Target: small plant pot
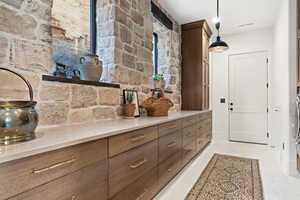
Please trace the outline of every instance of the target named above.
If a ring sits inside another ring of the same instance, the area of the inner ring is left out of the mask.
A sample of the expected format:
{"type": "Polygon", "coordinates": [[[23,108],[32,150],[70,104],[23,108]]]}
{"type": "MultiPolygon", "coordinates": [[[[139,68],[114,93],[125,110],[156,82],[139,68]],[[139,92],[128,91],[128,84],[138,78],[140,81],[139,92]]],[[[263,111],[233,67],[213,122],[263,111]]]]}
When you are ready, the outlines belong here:
{"type": "Polygon", "coordinates": [[[135,104],[125,104],[124,107],[125,116],[129,118],[133,118],[135,114],[136,106],[135,104]]]}

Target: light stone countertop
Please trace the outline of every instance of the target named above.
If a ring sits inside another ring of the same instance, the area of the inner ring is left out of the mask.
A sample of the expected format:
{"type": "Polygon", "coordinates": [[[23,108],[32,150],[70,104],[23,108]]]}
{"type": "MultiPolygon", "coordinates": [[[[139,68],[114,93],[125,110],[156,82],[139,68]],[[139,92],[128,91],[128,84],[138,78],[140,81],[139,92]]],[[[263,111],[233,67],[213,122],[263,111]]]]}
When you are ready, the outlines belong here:
{"type": "Polygon", "coordinates": [[[36,134],[37,138],[31,141],[7,146],[0,146],[0,163],[3,163],[35,155],[42,153],[51,151],[67,147],[74,145],[112,136],[135,130],[164,123],[170,121],[206,112],[209,111],[182,111],[180,112],[171,112],[168,117],[145,117],[133,119],[124,119],[112,120],[94,123],[90,123],[78,125],[74,125],[64,126],[52,128],[43,129],[39,129],[36,134]]]}

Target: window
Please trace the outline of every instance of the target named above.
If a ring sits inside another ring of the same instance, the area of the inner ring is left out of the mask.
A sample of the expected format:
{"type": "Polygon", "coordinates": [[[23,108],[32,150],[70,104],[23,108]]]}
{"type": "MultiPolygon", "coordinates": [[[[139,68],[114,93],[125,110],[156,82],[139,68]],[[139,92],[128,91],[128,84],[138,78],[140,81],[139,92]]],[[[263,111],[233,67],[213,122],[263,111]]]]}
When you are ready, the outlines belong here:
{"type": "Polygon", "coordinates": [[[154,69],[153,72],[154,74],[158,74],[158,37],[157,33],[153,33],[153,53],[152,51],[153,55],[153,65],[154,69]]]}

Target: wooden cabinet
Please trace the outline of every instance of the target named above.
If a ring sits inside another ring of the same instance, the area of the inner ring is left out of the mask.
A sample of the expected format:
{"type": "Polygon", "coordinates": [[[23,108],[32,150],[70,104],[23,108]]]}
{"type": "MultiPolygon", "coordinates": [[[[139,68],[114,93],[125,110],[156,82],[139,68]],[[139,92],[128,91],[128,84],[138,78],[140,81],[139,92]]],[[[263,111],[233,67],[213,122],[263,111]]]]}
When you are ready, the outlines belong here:
{"type": "Polygon", "coordinates": [[[176,131],[163,137],[159,138],[159,163],[164,161],[171,157],[173,155],[181,151],[182,143],[182,138],[181,131],[179,130],[176,131]]]}
{"type": "Polygon", "coordinates": [[[15,161],[0,165],[0,172],[1,176],[0,181],[0,199],[3,200],[15,195],[31,189],[81,169],[85,167],[100,161],[107,160],[107,139],[86,143],[63,149],[15,161]]]}
{"type": "Polygon", "coordinates": [[[211,30],[205,20],[200,21],[182,25],[182,110],[207,110],[209,107],[209,89],[210,91],[209,82],[209,54],[208,49],[209,45],[209,41],[212,34],[211,30]]]}
{"type": "Polygon", "coordinates": [[[298,65],[297,70],[297,86],[300,87],[300,1],[298,0],[297,1],[297,6],[298,4],[297,13],[297,26],[298,30],[297,35],[297,61],[298,65]]]}
{"type": "Polygon", "coordinates": [[[142,129],[135,131],[133,131],[128,133],[115,136],[109,138],[109,156],[111,157],[131,149],[133,148],[141,145],[154,140],[158,138],[158,134],[157,127],[151,127],[143,129],[142,129]]]}
{"type": "Polygon", "coordinates": [[[122,190],[126,188],[126,187],[134,182],[139,178],[146,172],[156,167],[158,159],[158,145],[157,140],[152,142],[131,150],[118,155],[114,157],[109,160],[109,197],[112,197],[122,190]]]}
{"type": "Polygon", "coordinates": [[[99,162],[75,172],[38,187],[37,187],[30,191],[21,194],[11,198],[8,200],[59,200],[57,199],[66,200],[75,200],[79,199],[88,200],[107,200],[107,193],[108,189],[107,184],[107,161],[102,161],[104,162],[99,162]]]}
{"type": "Polygon", "coordinates": [[[42,154],[19,160],[6,163],[0,165],[0,200],[55,200],[59,199],[64,200],[75,200],[79,199],[90,200],[150,200],[174,178],[186,164],[187,164],[199,153],[203,151],[211,139],[211,112],[209,111],[201,114],[125,133],[92,142],[81,144],[55,151],[42,154]]]}
{"type": "Polygon", "coordinates": [[[158,170],[159,169],[155,168],[148,171],[142,176],[134,182],[130,184],[123,190],[113,197],[112,196],[111,200],[149,200],[153,198],[158,192],[160,188],[159,189],[158,182],[158,170]]]}

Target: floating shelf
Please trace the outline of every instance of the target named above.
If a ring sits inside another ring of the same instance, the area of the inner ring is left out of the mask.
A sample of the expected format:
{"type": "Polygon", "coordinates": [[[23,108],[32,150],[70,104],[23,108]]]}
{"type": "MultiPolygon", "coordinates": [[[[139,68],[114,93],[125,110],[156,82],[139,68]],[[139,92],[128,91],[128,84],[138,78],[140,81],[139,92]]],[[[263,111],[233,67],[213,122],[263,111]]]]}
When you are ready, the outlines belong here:
{"type": "Polygon", "coordinates": [[[102,87],[119,88],[120,88],[120,84],[116,84],[104,82],[93,81],[81,80],[68,79],[68,78],[52,76],[48,75],[43,75],[42,78],[43,81],[45,81],[59,82],[64,83],[77,84],[84,85],[95,86],[102,87]]]}

